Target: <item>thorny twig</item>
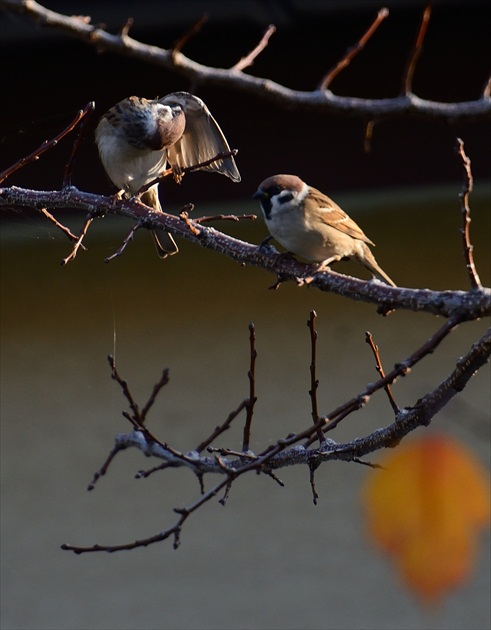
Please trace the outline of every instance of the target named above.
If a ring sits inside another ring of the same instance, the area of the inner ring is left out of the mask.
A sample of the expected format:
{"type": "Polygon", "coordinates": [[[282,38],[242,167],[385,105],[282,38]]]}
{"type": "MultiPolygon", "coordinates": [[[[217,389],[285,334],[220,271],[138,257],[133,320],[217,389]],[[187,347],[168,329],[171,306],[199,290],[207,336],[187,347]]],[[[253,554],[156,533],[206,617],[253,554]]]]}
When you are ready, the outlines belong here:
{"type": "Polygon", "coordinates": [[[250,364],[248,373],[249,387],[249,395],[246,406],[246,419],[244,427],[242,450],[246,455],[249,451],[251,427],[255,404],[257,400],[255,393],[255,365],[257,356],[257,352],[255,346],[255,327],[252,321],[249,325],[250,360],[250,364]]]}
{"type": "Polygon", "coordinates": [[[464,258],[466,262],[466,267],[472,289],[478,289],[482,287],[480,279],[475,266],[473,255],[473,247],[470,241],[470,226],[471,220],[470,216],[469,197],[473,187],[473,179],[471,169],[471,162],[464,150],[464,143],[459,137],[457,140],[457,152],[461,159],[464,170],[464,182],[462,191],[459,196],[461,200],[461,209],[463,224],[461,231],[462,235],[463,243],[464,258]]]}
{"type": "Polygon", "coordinates": [[[309,393],[311,400],[311,413],[313,422],[316,430],[320,445],[324,440],[324,435],[321,427],[319,423],[319,415],[318,408],[317,393],[319,382],[316,375],[317,357],[317,341],[318,335],[315,326],[317,315],[313,309],[310,313],[307,323],[310,332],[311,346],[311,358],[310,369],[311,383],[309,393]]]}

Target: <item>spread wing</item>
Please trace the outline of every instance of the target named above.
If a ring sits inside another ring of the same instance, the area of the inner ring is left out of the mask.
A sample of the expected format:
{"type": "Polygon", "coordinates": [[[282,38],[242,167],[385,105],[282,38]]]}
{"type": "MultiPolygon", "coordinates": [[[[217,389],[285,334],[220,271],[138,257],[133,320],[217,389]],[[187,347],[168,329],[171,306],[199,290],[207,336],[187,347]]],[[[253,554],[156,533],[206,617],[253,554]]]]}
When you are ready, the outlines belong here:
{"type": "Polygon", "coordinates": [[[311,187],[310,192],[311,201],[317,204],[323,221],[328,225],[337,229],[345,233],[354,238],[362,241],[373,246],[374,244],[364,233],[361,229],[335,202],[318,190],[311,187]]]}
{"type": "MultiPolygon", "coordinates": [[[[184,168],[209,160],[222,152],[231,151],[228,143],[218,124],[211,114],[205,103],[200,98],[185,92],[174,92],[158,100],[163,104],[167,105],[178,104],[182,107],[186,118],[186,127],[181,139],[167,150],[168,161],[173,166],[184,168]]],[[[222,174],[239,183],[241,178],[233,157],[226,157],[200,169],[222,174]]]]}

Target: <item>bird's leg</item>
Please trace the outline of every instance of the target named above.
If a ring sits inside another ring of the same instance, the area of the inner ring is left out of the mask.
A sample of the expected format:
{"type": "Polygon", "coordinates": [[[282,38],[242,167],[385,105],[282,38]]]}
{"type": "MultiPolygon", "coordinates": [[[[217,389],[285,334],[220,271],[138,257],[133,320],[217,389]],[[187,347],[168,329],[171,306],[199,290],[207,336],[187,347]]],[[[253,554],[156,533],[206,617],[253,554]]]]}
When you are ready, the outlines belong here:
{"type": "Polygon", "coordinates": [[[176,183],[180,184],[185,173],[185,172],[180,166],[174,165],[172,167],[172,172],[174,180],[176,183]]]}
{"type": "Polygon", "coordinates": [[[270,248],[271,246],[268,245],[269,243],[273,238],[271,235],[268,235],[258,246],[258,250],[266,250],[270,248]]]}

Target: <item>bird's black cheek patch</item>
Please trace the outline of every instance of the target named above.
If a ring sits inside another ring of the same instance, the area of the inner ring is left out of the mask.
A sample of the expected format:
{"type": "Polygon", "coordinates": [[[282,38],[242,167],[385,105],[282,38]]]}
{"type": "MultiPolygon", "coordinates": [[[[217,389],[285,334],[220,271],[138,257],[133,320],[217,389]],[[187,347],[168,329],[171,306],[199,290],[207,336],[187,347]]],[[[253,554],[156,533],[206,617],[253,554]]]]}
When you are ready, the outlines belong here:
{"type": "Polygon", "coordinates": [[[266,218],[266,219],[270,220],[271,218],[271,208],[272,206],[270,198],[265,198],[261,200],[261,207],[263,211],[266,218]]]}
{"type": "Polygon", "coordinates": [[[288,203],[294,199],[294,197],[293,193],[284,193],[280,195],[279,194],[278,200],[280,204],[288,203]]]}

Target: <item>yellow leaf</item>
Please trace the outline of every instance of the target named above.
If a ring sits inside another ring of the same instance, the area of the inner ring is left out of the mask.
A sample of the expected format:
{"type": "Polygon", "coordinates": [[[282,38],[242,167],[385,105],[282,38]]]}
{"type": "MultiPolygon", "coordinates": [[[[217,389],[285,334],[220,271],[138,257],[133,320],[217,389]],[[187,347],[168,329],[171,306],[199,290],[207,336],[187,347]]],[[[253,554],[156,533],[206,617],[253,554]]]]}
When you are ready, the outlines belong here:
{"type": "Polygon", "coordinates": [[[435,603],[451,588],[464,582],[471,571],[478,544],[478,530],[490,522],[490,498],[488,476],[472,454],[459,444],[447,437],[434,435],[398,447],[380,463],[385,469],[372,472],[363,492],[369,534],[377,545],[392,556],[398,570],[409,587],[426,603],[435,603]]]}

